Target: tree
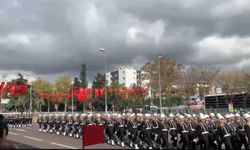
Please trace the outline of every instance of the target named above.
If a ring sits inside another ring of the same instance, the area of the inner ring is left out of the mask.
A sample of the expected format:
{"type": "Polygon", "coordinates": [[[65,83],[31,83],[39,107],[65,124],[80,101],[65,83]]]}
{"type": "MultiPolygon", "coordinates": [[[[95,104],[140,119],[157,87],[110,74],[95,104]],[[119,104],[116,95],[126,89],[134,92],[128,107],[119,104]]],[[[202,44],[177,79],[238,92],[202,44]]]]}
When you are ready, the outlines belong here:
{"type": "MultiPolygon", "coordinates": [[[[32,87],[34,92],[31,92],[35,94],[31,96],[34,97],[32,98],[39,96],[37,95],[43,93],[52,94],[53,92],[53,85],[46,80],[41,79],[41,77],[38,77],[38,79],[32,82],[32,87]]],[[[50,106],[47,104],[51,102],[46,102],[42,99],[38,99],[33,102],[35,103],[33,103],[36,109],[39,109],[39,111],[42,111],[42,106],[47,105],[45,106],[50,106]]]]}
{"type": "MultiPolygon", "coordinates": [[[[29,92],[25,92],[27,93],[23,96],[17,97],[10,96],[9,99],[10,97],[10,101],[7,105],[6,108],[10,110],[14,109],[18,109],[18,111],[20,111],[22,113],[29,108],[29,92]]],[[[23,78],[23,75],[19,73],[18,74],[18,78],[12,80],[11,83],[14,84],[27,84],[28,82],[28,80],[23,78]]],[[[5,94],[5,91],[4,92],[5,94]]]]}
{"type": "Polygon", "coordinates": [[[172,88],[174,84],[180,83],[181,79],[181,72],[184,67],[181,63],[176,62],[176,61],[169,58],[161,57],[157,58],[151,63],[151,62],[146,63],[142,68],[142,70],[148,72],[150,75],[150,85],[153,91],[156,90],[160,91],[159,90],[159,73],[161,78],[161,79],[160,83],[162,88],[161,89],[162,93],[165,93],[168,100],[169,99],[170,100],[173,88],[172,88]],[[160,67],[160,71],[159,69],[160,67]]]}
{"type": "MultiPolygon", "coordinates": [[[[55,90],[55,94],[67,94],[71,93],[71,89],[72,87],[71,82],[71,78],[68,76],[63,76],[59,77],[56,81],[54,86],[55,90]]],[[[65,107],[65,111],[66,111],[68,100],[67,98],[64,98],[63,101],[65,107]]]]}
{"type": "Polygon", "coordinates": [[[80,82],[78,77],[75,77],[73,80],[73,86],[80,87],[80,82]]]}
{"type": "Polygon", "coordinates": [[[97,73],[96,77],[95,75],[95,80],[93,82],[92,87],[95,88],[101,88],[105,87],[105,75],[100,73],[97,73]]]}
{"type": "Polygon", "coordinates": [[[204,97],[204,95],[208,94],[210,88],[212,84],[213,83],[214,83],[216,78],[218,75],[220,71],[220,68],[210,67],[194,66],[190,66],[186,71],[183,78],[184,78],[184,85],[186,89],[186,96],[191,96],[197,94],[201,97],[204,97]]]}
{"type": "Polygon", "coordinates": [[[80,87],[86,88],[88,83],[87,80],[87,79],[86,75],[87,77],[86,72],[87,68],[86,70],[86,64],[82,64],[81,67],[80,75],[80,79],[81,83],[80,81],[80,87]]]}
{"type": "Polygon", "coordinates": [[[222,83],[222,90],[225,91],[226,95],[226,99],[229,101],[234,99],[235,94],[240,93],[243,91],[242,80],[242,74],[240,72],[230,71],[226,71],[222,72],[219,76],[219,79],[222,83]]]}

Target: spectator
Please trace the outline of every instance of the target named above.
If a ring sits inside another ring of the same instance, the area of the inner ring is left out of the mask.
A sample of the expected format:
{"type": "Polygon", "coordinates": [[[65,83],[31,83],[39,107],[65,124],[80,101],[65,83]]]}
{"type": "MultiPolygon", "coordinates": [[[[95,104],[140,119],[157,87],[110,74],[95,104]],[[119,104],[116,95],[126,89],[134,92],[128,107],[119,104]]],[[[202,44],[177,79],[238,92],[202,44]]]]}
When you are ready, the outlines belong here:
{"type": "Polygon", "coordinates": [[[4,121],[4,117],[1,113],[0,115],[0,126],[4,128],[5,128],[6,132],[6,135],[8,135],[8,126],[5,120],[4,121]]]}
{"type": "Polygon", "coordinates": [[[6,142],[5,143],[8,133],[8,128],[7,124],[4,119],[4,117],[1,113],[0,115],[0,149],[17,149],[17,146],[15,145],[11,145],[6,142]]]}

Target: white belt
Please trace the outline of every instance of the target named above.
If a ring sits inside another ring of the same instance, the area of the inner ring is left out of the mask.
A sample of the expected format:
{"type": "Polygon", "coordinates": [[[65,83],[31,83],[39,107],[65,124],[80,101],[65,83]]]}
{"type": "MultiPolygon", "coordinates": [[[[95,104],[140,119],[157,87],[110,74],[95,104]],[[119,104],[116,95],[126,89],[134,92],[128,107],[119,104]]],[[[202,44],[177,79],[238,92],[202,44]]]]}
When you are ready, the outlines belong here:
{"type": "Polygon", "coordinates": [[[216,129],[212,131],[217,131],[217,129],[216,129]]]}
{"type": "Polygon", "coordinates": [[[146,130],[152,129],[150,128],[146,128],[146,130]]]}
{"type": "Polygon", "coordinates": [[[110,126],[115,126],[113,125],[107,125],[110,126]]]}
{"type": "Polygon", "coordinates": [[[206,132],[202,132],[201,134],[208,134],[207,130],[206,132]]]}
{"type": "Polygon", "coordinates": [[[224,137],[232,136],[230,135],[232,134],[228,134],[224,135],[224,137]]]}
{"type": "Polygon", "coordinates": [[[182,133],[188,133],[190,131],[182,131],[182,133]]]}
{"type": "Polygon", "coordinates": [[[119,125],[119,127],[125,127],[123,125],[119,125]]]}
{"type": "Polygon", "coordinates": [[[240,129],[241,131],[245,131],[245,129],[240,129]]]}
{"type": "Polygon", "coordinates": [[[176,130],[176,128],[170,128],[170,130],[176,130]]]}
{"type": "Polygon", "coordinates": [[[191,129],[193,131],[197,131],[195,129],[191,129]]]}
{"type": "Polygon", "coordinates": [[[162,131],[169,131],[166,129],[162,129],[162,131]]]}

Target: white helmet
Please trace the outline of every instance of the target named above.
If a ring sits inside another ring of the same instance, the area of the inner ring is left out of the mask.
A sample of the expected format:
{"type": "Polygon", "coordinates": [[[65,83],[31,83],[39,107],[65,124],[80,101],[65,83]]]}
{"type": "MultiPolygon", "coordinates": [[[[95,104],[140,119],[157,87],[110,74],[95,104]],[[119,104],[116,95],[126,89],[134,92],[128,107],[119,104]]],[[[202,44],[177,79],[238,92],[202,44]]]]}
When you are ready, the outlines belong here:
{"type": "Polygon", "coordinates": [[[173,118],[175,116],[171,113],[170,112],[169,117],[173,118]]]}

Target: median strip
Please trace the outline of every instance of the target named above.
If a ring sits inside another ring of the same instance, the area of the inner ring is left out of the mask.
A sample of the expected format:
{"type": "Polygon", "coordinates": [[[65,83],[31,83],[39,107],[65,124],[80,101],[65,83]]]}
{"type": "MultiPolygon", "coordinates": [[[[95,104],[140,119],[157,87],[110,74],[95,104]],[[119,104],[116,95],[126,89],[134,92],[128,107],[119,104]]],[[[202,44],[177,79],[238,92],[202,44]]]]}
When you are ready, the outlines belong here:
{"type": "Polygon", "coordinates": [[[51,144],[63,147],[71,149],[78,149],[78,148],[65,145],[57,143],[52,142],[51,144]]]}
{"type": "Polygon", "coordinates": [[[26,138],[38,141],[42,142],[42,139],[34,138],[35,137],[23,136],[26,138]]]}

